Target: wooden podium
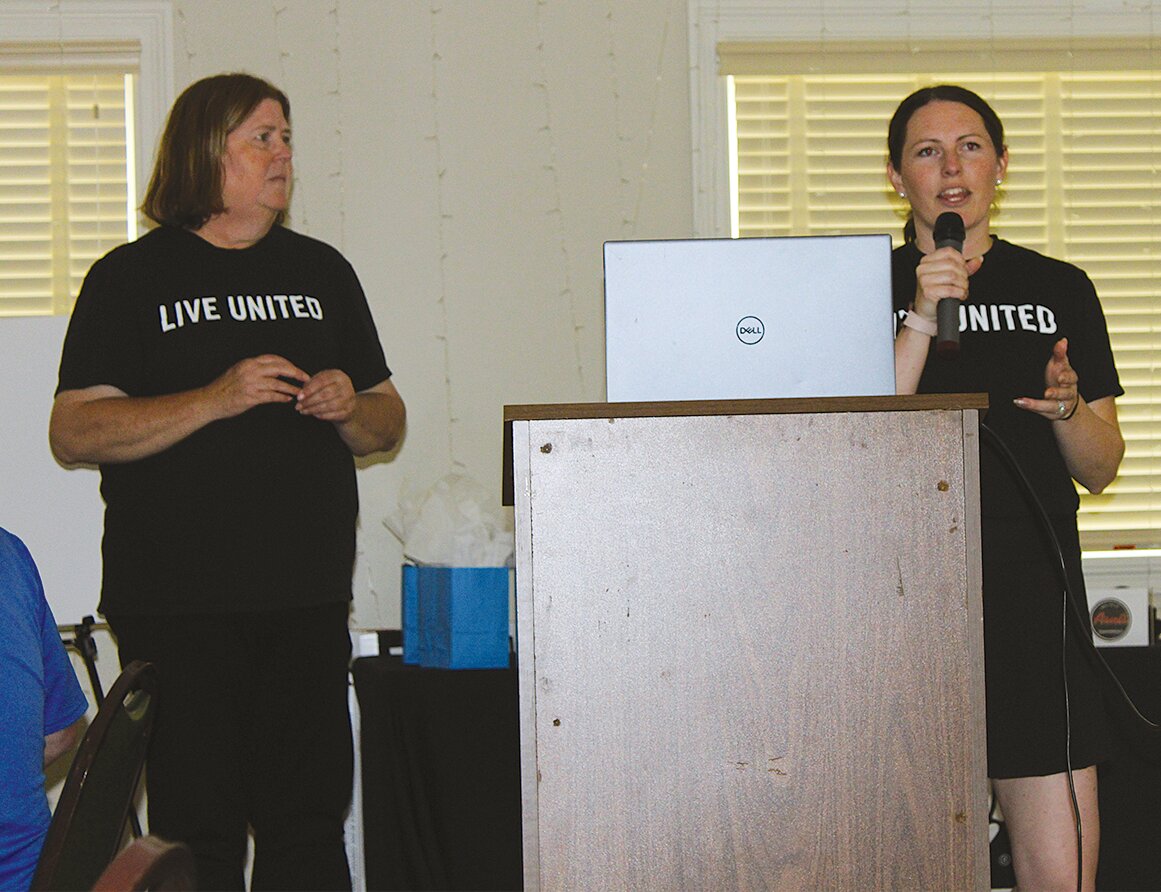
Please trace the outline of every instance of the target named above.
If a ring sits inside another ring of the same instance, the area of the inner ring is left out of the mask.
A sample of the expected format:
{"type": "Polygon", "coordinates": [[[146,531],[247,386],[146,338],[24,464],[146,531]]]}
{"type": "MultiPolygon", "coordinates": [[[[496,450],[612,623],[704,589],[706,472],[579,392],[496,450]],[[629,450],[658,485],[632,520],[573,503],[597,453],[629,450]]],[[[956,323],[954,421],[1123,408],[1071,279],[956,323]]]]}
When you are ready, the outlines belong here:
{"type": "Polygon", "coordinates": [[[988,890],[989,878],[978,493],[978,421],[985,395],[505,407],[516,521],[524,877],[526,890],[988,890]]]}

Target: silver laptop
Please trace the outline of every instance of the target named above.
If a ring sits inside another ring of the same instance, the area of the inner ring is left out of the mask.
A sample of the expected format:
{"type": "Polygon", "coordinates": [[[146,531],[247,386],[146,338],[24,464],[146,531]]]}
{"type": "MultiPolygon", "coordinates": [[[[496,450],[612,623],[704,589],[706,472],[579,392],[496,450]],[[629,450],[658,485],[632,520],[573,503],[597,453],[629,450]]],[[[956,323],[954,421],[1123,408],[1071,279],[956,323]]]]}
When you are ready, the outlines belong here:
{"type": "Polygon", "coordinates": [[[890,256],[891,236],[884,235],[634,241],[609,241],[604,247],[607,398],[610,402],[680,400],[889,395],[895,392],[890,256]]]}

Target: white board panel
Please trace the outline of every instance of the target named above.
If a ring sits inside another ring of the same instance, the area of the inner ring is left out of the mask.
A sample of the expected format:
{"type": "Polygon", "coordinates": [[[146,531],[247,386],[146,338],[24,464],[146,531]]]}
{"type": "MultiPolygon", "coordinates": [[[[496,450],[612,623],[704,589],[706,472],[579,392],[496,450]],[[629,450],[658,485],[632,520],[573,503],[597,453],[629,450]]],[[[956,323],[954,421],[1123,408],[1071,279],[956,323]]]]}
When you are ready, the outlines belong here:
{"type": "Polygon", "coordinates": [[[100,543],[104,508],[99,493],[99,473],[93,468],[65,469],[54,460],[48,447],[48,426],[62,345],[69,318],[59,317],[0,318],[0,414],[3,419],[3,471],[0,475],[0,525],[24,540],[38,565],[50,605],[59,623],[78,623],[85,614],[95,614],[99,596],[100,576],[100,543]]]}

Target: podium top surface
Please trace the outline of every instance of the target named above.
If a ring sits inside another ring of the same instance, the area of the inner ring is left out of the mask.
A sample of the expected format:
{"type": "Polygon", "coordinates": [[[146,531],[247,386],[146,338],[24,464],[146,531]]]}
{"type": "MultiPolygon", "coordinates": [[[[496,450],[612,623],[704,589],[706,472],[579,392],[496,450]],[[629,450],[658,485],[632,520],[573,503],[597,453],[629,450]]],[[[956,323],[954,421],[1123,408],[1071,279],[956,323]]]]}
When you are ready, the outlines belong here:
{"type": "Polygon", "coordinates": [[[968,394],[922,394],[902,396],[876,396],[680,401],[505,405],[504,410],[504,423],[526,420],[741,415],[900,411],[986,409],[988,405],[987,393],[968,394]]]}
{"type": "Polygon", "coordinates": [[[541,420],[711,416],[918,411],[943,410],[953,411],[974,410],[986,411],[989,399],[985,393],[963,394],[928,394],[880,396],[682,401],[504,405],[502,500],[504,505],[513,505],[512,452],[512,422],[541,420]]]}

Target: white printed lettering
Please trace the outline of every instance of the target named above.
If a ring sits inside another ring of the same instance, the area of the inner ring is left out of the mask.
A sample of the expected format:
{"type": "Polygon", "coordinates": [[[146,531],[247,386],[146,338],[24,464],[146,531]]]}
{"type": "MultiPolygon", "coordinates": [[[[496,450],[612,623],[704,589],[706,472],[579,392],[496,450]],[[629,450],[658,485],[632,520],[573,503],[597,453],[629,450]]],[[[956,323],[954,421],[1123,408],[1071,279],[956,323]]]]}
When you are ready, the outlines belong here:
{"type": "MultiPolygon", "coordinates": [[[[304,295],[248,295],[235,294],[227,296],[226,301],[229,317],[239,322],[254,321],[269,321],[281,319],[323,319],[323,309],[318,299],[304,295]]],[[[166,332],[201,322],[221,321],[223,317],[218,296],[205,296],[178,300],[168,305],[157,305],[161,330],[166,332]]]]}
{"type": "Polygon", "coordinates": [[[1037,306],[1037,316],[1040,332],[1046,334],[1052,334],[1057,332],[1058,328],[1054,315],[1049,308],[1042,306],[1037,306]]]}
{"type": "Polygon", "coordinates": [[[161,329],[165,333],[185,326],[187,321],[191,324],[195,324],[205,321],[219,321],[221,317],[215,296],[204,296],[190,299],[183,299],[176,301],[172,304],[172,321],[170,317],[170,307],[166,305],[158,305],[160,319],[161,329]]]}
{"type": "Polygon", "coordinates": [[[1053,334],[1057,332],[1058,326],[1055,316],[1051,308],[1036,304],[1013,305],[1009,304],[992,304],[982,305],[970,304],[961,308],[961,330],[978,332],[1023,330],[1043,334],[1053,334]]]}
{"type": "Polygon", "coordinates": [[[184,306],[186,314],[192,324],[200,321],[200,315],[201,303],[197,300],[191,301],[182,299],[181,305],[184,306]]]}

